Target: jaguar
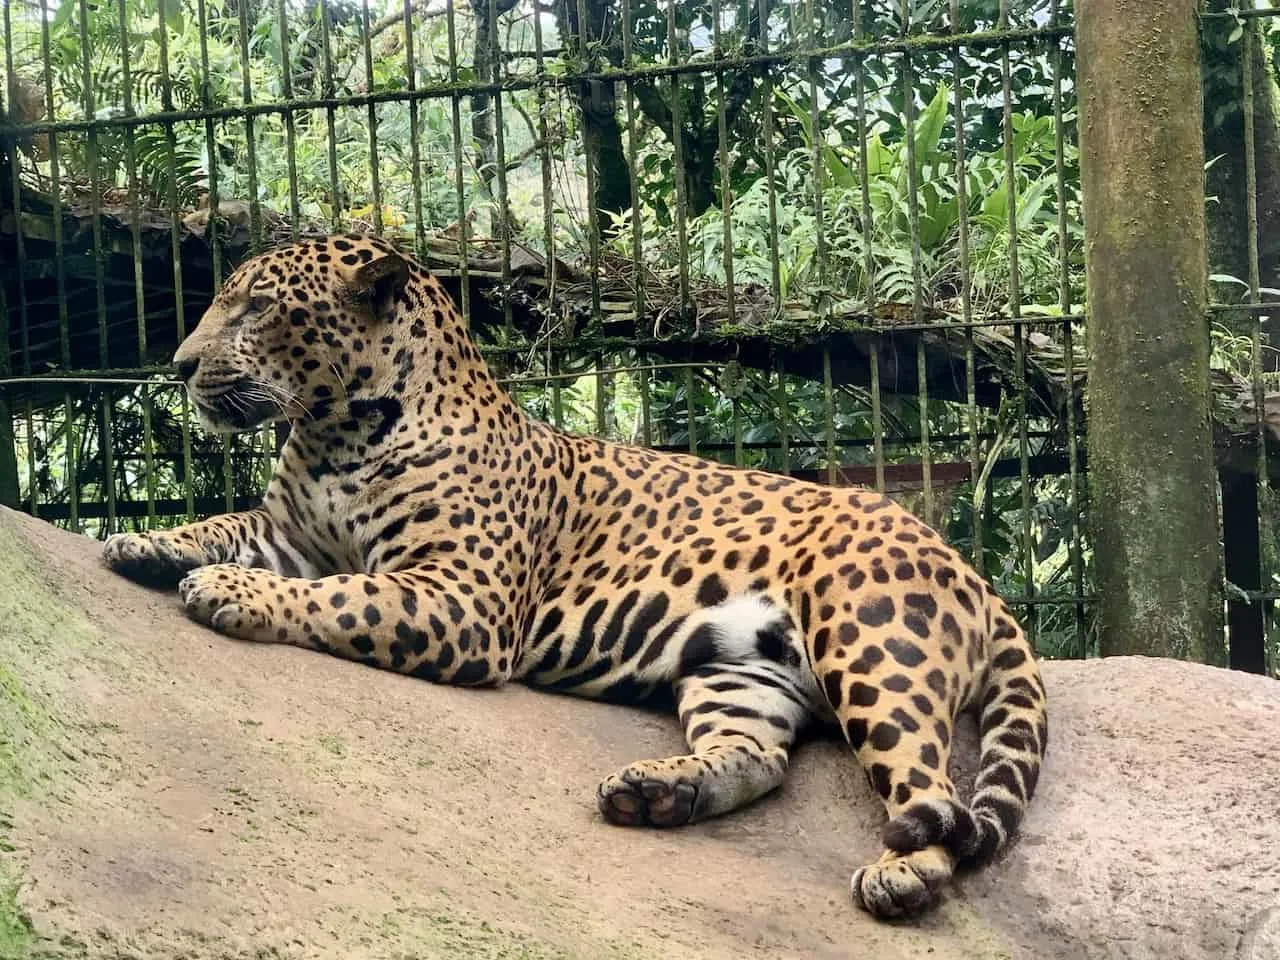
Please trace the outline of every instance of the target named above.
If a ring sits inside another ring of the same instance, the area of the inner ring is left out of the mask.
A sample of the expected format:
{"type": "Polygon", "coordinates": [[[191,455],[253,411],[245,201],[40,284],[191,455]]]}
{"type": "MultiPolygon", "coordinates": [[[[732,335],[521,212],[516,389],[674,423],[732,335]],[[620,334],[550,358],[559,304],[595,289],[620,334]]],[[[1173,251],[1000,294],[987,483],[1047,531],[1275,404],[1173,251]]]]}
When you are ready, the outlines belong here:
{"type": "Polygon", "coordinates": [[[446,289],[412,256],[376,236],[338,235],[303,239],[250,258],[233,272],[173,359],[200,421],[209,430],[232,433],[284,421],[290,430],[260,506],[165,530],[113,535],[103,546],[107,566],[139,582],[175,586],[190,617],[233,639],[295,645],[438,683],[493,687],[509,682],[619,703],[667,696],[685,732],[688,754],[633,762],[598,784],[599,813],[614,825],[672,827],[730,813],[780,786],[797,740],[819,727],[838,728],[886,809],[882,856],[851,873],[852,899],[877,918],[916,915],[935,901],[960,865],[985,863],[1013,840],[1035,790],[1047,742],[1046,693],[1032,649],[1008,605],[934,529],[873,489],[816,485],[795,478],[568,434],[527,416],[492,375],[446,289]],[[967,711],[978,717],[981,761],[970,799],[961,801],[948,768],[956,720],[967,711]]]}

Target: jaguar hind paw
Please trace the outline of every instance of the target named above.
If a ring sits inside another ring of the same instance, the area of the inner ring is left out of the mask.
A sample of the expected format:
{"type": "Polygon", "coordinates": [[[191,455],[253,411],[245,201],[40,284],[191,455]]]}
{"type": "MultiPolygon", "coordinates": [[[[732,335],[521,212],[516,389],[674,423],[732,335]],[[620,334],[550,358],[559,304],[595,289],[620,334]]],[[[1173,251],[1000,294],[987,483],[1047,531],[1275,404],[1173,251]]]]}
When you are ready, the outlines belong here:
{"type": "Polygon", "coordinates": [[[597,803],[600,811],[607,821],[618,825],[667,827],[684,825],[695,819],[699,795],[697,786],[686,781],[665,777],[658,779],[655,771],[646,771],[643,765],[637,764],[607,778],[600,784],[597,793],[597,803]]]}

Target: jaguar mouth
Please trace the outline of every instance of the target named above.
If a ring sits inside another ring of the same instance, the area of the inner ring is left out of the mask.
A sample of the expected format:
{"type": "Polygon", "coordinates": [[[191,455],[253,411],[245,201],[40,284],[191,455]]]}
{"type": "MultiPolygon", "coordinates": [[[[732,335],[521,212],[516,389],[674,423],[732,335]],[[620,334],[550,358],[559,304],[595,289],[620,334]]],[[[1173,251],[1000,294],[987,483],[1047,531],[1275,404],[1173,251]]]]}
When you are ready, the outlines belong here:
{"type": "Polygon", "coordinates": [[[248,431],[269,422],[280,419],[284,416],[280,403],[275,400],[267,389],[257,382],[247,378],[242,378],[213,390],[203,390],[189,384],[188,391],[200,421],[209,431],[216,433],[235,433],[248,431]]]}

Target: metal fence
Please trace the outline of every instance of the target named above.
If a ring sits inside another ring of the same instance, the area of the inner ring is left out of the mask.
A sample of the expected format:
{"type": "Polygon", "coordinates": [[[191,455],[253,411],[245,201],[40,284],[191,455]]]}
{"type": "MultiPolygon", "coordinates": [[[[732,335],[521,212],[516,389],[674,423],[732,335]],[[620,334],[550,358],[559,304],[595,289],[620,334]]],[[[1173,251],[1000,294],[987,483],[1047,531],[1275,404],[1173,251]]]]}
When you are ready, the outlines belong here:
{"type": "Polygon", "coordinates": [[[1256,672],[1280,670],[1280,646],[1273,610],[1280,580],[1275,535],[1276,501],[1270,485],[1276,471],[1273,452],[1280,437],[1274,413],[1280,406],[1280,354],[1272,347],[1276,332],[1270,306],[1280,294],[1277,281],[1280,264],[1276,249],[1280,191],[1275,169],[1280,157],[1280,111],[1276,83],[1276,55],[1280,48],[1280,9],[1259,3],[1238,5],[1209,0],[1201,10],[1207,170],[1207,200],[1211,303],[1209,310],[1213,346],[1212,371],[1219,384],[1229,380],[1233,386],[1214,397],[1217,410],[1234,402],[1244,416],[1226,431],[1219,417],[1218,452],[1230,665],[1256,672]]]}
{"type": "MultiPolygon", "coordinates": [[[[1076,657],[1090,652],[1090,548],[1085,535],[1081,399],[1083,270],[1070,4],[1056,0],[743,0],[589,0],[452,2],[343,0],[9,0],[3,5],[5,182],[0,189],[1,308],[10,350],[0,356],[0,499],[89,534],[173,523],[253,501],[280,440],[272,431],[228,441],[201,436],[166,361],[235,262],[274,243],[318,230],[367,229],[403,238],[445,279],[506,383],[529,412],[566,428],[837,483],[864,482],[904,499],[945,531],[1016,604],[1043,653],[1076,657]]],[[[1264,316],[1254,216],[1252,267],[1229,345],[1249,353],[1257,436],[1265,441],[1264,316]]],[[[1279,595],[1260,579],[1237,601],[1254,610],[1279,595]]],[[[1232,34],[1236,18],[1210,15],[1205,29],[1232,34]]],[[[1265,443],[1254,450],[1265,486],[1265,443]]]]}

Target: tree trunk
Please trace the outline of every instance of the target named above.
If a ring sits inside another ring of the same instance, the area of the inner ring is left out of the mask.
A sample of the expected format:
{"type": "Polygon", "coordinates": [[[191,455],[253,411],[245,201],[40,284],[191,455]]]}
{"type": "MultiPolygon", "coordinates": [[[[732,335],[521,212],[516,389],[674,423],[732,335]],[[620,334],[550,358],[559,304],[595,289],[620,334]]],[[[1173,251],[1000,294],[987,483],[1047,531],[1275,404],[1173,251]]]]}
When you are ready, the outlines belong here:
{"type": "MultiPolygon", "coordinates": [[[[496,237],[517,229],[508,207],[498,207],[498,197],[493,187],[498,171],[495,96],[488,93],[475,93],[470,98],[474,160],[488,198],[494,202],[494,213],[491,218],[490,234],[496,237]]],[[[496,40],[497,18],[506,14],[515,6],[516,0],[497,0],[494,11],[494,21],[490,21],[489,0],[472,0],[471,7],[474,16],[475,38],[473,54],[473,67],[477,83],[495,83],[499,75],[495,55],[497,51],[496,40]]]]}
{"type": "Polygon", "coordinates": [[[619,214],[631,207],[630,173],[618,118],[618,107],[614,83],[592,81],[578,86],[575,91],[583,120],[584,145],[587,157],[594,165],[594,195],[592,201],[602,233],[609,233],[610,215],[619,214]]]}
{"type": "MultiPolygon", "coordinates": [[[[584,147],[588,164],[592,164],[594,176],[594,193],[589,200],[602,232],[607,234],[612,214],[620,214],[632,206],[630,175],[619,116],[616,84],[598,81],[587,81],[572,88],[582,118],[584,147]]],[[[622,50],[618,40],[621,31],[614,29],[612,37],[606,34],[606,20],[612,17],[615,21],[620,12],[610,0],[586,0],[587,24],[581,24],[576,0],[562,0],[555,5],[558,28],[585,62],[591,44],[602,44],[601,56],[615,67],[622,64],[622,50]]]]}
{"type": "MultiPolygon", "coordinates": [[[[496,175],[496,139],[494,121],[493,98],[488,92],[472,93],[470,104],[473,148],[473,161],[489,199],[495,199],[492,183],[496,175]]],[[[474,24],[475,36],[473,54],[473,66],[476,83],[492,83],[493,73],[492,42],[489,28],[488,7],[486,0],[473,0],[474,24]]]]}
{"type": "Polygon", "coordinates": [[[1089,321],[1088,436],[1089,474],[1098,589],[1098,624],[1102,653],[1173,656],[1216,663],[1224,662],[1221,561],[1218,545],[1215,472],[1209,416],[1209,345],[1206,321],[1206,267],[1201,86],[1195,0],[1079,0],[1076,29],[1089,321]]]}

